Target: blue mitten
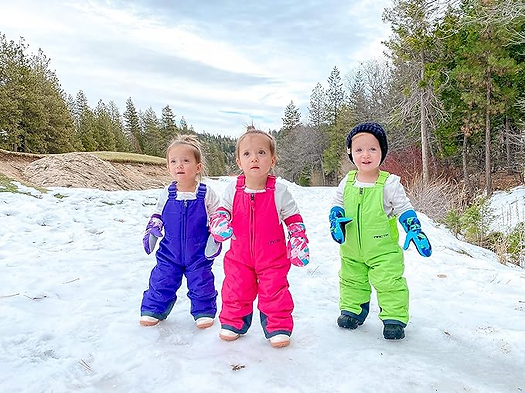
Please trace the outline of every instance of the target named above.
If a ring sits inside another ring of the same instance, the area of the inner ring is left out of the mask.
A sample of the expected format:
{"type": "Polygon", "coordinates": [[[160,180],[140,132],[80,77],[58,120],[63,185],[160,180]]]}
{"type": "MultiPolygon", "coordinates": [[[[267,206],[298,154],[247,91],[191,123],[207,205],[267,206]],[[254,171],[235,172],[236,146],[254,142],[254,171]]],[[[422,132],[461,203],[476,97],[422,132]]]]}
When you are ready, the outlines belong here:
{"type": "Polygon", "coordinates": [[[431,245],[425,233],[421,229],[421,225],[414,210],[407,210],[399,217],[399,221],[402,225],[407,234],[403,248],[405,250],[407,250],[411,242],[413,242],[417,250],[421,256],[428,257],[430,256],[432,252],[431,245]]]}
{"type": "Polygon", "coordinates": [[[147,225],[145,233],[143,239],[143,244],[145,252],[149,255],[155,247],[158,238],[162,236],[163,223],[159,214],[153,214],[150,219],[147,225]]]}
{"type": "Polygon", "coordinates": [[[333,240],[340,244],[344,243],[345,239],[345,228],[346,224],[350,223],[353,219],[348,217],[344,217],[345,214],[344,209],[338,206],[335,206],[331,209],[329,217],[330,225],[330,230],[333,240]]]}

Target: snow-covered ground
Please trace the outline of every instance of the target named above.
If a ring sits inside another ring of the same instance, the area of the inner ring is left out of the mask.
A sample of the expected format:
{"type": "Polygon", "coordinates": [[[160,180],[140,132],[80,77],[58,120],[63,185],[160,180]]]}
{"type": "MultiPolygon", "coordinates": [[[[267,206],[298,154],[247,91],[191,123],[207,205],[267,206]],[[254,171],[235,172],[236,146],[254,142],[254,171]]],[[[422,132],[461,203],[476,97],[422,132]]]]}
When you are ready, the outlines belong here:
{"type": "MultiPolygon", "coordinates": [[[[295,328],[290,347],[274,350],[264,338],[257,314],[249,334],[234,342],[225,342],[218,338],[219,324],[203,331],[197,329],[190,315],[185,283],[179,291],[179,299],[168,319],[155,327],[145,328],[138,324],[140,302],[156,257],[143,253],[141,238],[159,190],[107,192],[89,189],[54,188],[44,195],[29,189],[37,197],[0,192],[0,392],[206,392],[525,392],[525,271],[517,267],[501,265],[493,253],[457,240],[449,231],[420,215],[423,226],[433,245],[433,257],[422,259],[412,246],[406,253],[406,275],[410,290],[410,320],[404,340],[391,342],[383,339],[375,294],[372,300],[370,314],[365,324],[355,331],[340,330],[335,323],[338,313],[338,248],[329,235],[327,215],[335,188],[305,188],[290,184],[290,188],[304,216],[311,245],[311,263],[305,268],[292,267],[289,278],[295,303],[295,328]]],[[[222,254],[215,262],[214,271],[219,290],[223,277],[222,254]]],[[[230,178],[207,181],[220,195],[230,178]]],[[[504,197],[496,194],[492,205],[506,203],[504,197]]]]}

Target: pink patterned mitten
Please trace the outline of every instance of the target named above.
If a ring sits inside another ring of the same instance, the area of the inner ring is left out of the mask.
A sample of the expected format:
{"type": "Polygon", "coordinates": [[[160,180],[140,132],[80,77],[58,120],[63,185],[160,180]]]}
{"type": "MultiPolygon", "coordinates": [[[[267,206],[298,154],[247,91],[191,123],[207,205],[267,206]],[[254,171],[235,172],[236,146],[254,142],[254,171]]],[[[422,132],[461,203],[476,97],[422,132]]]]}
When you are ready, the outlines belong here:
{"type": "Polygon", "coordinates": [[[309,263],[310,259],[308,243],[308,239],[306,236],[304,223],[300,222],[295,222],[288,225],[289,239],[287,246],[287,253],[290,260],[293,265],[301,267],[306,265],[309,263]]]}

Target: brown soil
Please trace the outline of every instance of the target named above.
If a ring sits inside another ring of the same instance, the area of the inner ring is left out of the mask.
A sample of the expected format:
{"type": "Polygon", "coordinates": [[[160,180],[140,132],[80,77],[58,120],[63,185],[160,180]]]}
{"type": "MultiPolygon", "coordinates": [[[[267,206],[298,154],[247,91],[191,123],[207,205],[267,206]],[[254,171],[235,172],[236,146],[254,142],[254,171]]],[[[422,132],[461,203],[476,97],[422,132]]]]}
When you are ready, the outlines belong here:
{"type": "Polygon", "coordinates": [[[0,150],[0,173],[10,178],[30,186],[45,187],[62,187],[95,188],[103,190],[141,190],[161,187],[169,183],[171,179],[165,165],[159,164],[129,163],[118,163],[105,161],[90,153],[70,153],[45,156],[15,153],[0,150]]]}
{"type": "MultiPolygon", "coordinates": [[[[103,190],[141,190],[162,187],[170,182],[171,178],[164,164],[126,163],[120,163],[105,161],[90,153],[71,153],[51,155],[40,155],[17,153],[0,150],[0,173],[10,178],[30,186],[45,187],[64,187],[95,188],[103,190]]],[[[509,174],[502,172],[493,175],[493,190],[506,190],[519,185],[523,185],[524,181],[519,174],[509,174]]],[[[480,173],[480,184],[484,178],[480,173]]]]}

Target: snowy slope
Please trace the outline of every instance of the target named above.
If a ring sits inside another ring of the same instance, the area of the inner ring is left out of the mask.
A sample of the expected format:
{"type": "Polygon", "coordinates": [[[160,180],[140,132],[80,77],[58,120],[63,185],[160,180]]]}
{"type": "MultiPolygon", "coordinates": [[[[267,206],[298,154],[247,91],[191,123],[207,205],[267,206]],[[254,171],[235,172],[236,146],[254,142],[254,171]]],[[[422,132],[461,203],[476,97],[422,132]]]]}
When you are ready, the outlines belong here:
{"type": "MultiPolygon", "coordinates": [[[[295,327],[291,345],[283,349],[273,349],[264,338],[257,313],[249,333],[235,342],[223,342],[218,337],[219,323],[204,331],[197,330],[189,313],[189,303],[184,285],[178,292],[179,298],[169,318],[157,327],[143,328],[138,323],[140,302],[156,259],[143,253],[141,241],[142,234],[158,194],[158,190],[123,192],[56,188],[38,197],[0,192],[0,392],[221,392],[525,392],[525,271],[519,268],[502,266],[492,252],[461,242],[446,230],[420,215],[424,229],[433,244],[433,257],[423,258],[412,248],[406,252],[406,275],[410,290],[411,320],[406,330],[406,339],[394,342],[383,340],[375,296],[367,322],[355,331],[341,330],[335,323],[338,313],[338,247],[329,236],[327,215],[335,188],[304,188],[290,183],[290,188],[304,216],[311,245],[311,263],[303,269],[292,267],[289,278],[295,303],[295,327]]],[[[214,270],[218,289],[223,279],[222,256],[215,261],[214,270]]],[[[220,195],[230,179],[207,181],[220,195]]]]}

